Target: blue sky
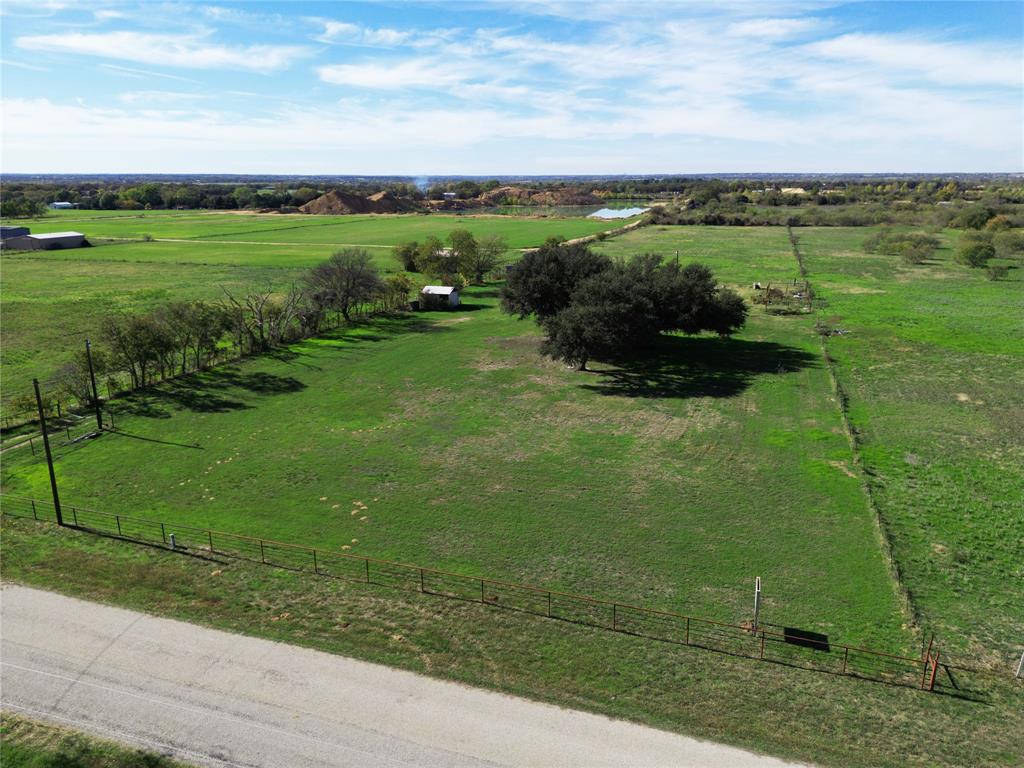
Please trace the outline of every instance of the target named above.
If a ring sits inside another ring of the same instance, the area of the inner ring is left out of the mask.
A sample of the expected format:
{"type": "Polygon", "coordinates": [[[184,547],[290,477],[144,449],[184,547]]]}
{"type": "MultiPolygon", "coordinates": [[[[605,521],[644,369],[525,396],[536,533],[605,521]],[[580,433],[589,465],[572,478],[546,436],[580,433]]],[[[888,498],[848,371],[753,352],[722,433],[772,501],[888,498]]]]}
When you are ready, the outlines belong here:
{"type": "Polygon", "coordinates": [[[1024,2],[929,3],[717,2],[372,2],[75,3],[58,0],[2,0],[2,167],[5,172],[72,172],[442,174],[1023,171],[1024,162],[1024,2]]]}

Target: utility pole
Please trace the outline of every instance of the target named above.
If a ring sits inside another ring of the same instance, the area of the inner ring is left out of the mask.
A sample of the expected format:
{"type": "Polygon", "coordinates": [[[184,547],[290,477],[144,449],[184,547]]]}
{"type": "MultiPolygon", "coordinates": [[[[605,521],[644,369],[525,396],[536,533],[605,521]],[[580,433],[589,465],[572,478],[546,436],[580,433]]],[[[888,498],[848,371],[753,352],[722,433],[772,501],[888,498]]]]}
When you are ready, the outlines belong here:
{"type": "Polygon", "coordinates": [[[51,487],[57,523],[60,527],[64,525],[61,509],[59,496],[47,431],[44,411],[40,391],[39,384],[37,379],[33,379],[33,383],[37,402],[38,412],[46,458],[48,466],[51,487]]]}
{"type": "Polygon", "coordinates": [[[90,341],[85,338],[85,346],[92,388],[93,402],[97,424],[97,428],[101,431],[103,427],[101,411],[97,388],[91,351],[90,341]]]}

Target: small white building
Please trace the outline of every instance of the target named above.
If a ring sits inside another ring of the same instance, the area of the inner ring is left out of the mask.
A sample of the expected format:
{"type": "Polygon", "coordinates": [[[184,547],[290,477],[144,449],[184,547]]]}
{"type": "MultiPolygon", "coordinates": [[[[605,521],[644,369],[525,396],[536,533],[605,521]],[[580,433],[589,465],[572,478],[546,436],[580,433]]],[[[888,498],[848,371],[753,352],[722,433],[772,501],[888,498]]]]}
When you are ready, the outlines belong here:
{"type": "Polygon", "coordinates": [[[51,202],[48,206],[50,209],[61,210],[68,209],[72,209],[77,207],[76,205],[70,202],[60,201],[51,202]]]}
{"type": "Polygon", "coordinates": [[[421,306],[426,309],[438,307],[457,307],[460,303],[459,291],[455,288],[451,286],[432,286],[428,285],[423,288],[421,292],[421,306]]]}

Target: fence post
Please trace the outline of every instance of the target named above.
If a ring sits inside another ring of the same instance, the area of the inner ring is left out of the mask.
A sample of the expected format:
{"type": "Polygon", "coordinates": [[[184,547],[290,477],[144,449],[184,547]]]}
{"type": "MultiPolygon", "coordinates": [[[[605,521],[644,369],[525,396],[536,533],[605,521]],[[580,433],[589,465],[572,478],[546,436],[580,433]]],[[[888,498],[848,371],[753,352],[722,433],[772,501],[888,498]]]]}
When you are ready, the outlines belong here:
{"type": "Polygon", "coordinates": [[[939,652],[937,651],[934,656],[931,660],[932,665],[932,669],[929,686],[929,691],[933,691],[935,686],[935,682],[937,674],[938,664],[939,652]]]}
{"type": "Polygon", "coordinates": [[[161,522],[160,524],[163,544],[166,546],[167,542],[165,527],[164,523],[161,522]]]}
{"type": "Polygon", "coordinates": [[[364,557],[365,573],[366,583],[370,583],[369,559],[365,558],[364,557]]]}
{"type": "Polygon", "coordinates": [[[78,527],[77,512],[76,508],[72,507],[73,518],[75,527],[78,527]]]}
{"type": "Polygon", "coordinates": [[[122,534],[121,525],[119,515],[115,515],[115,519],[117,524],[118,535],[121,536],[122,534]]]}
{"type": "Polygon", "coordinates": [[[36,456],[36,454],[34,446],[34,441],[33,437],[30,436],[30,446],[32,453],[33,456],[36,456]]]}
{"type": "Polygon", "coordinates": [[[547,614],[548,618],[552,618],[552,596],[550,591],[548,591],[547,596],[547,614]]]}
{"type": "Polygon", "coordinates": [[[264,565],[266,563],[265,556],[264,543],[262,539],[260,539],[261,560],[264,565]]]}
{"type": "Polygon", "coordinates": [[[318,575],[318,566],[317,562],[316,549],[312,549],[313,562],[314,566],[314,573],[318,575]]]}
{"type": "Polygon", "coordinates": [[[617,604],[614,602],[612,606],[613,610],[613,617],[612,615],[613,621],[613,631],[617,631],[617,604]]]}
{"type": "Polygon", "coordinates": [[[760,652],[760,659],[764,660],[765,636],[764,630],[761,631],[760,652]]]}
{"type": "Polygon", "coordinates": [[[38,520],[36,509],[36,505],[35,500],[31,500],[31,505],[33,513],[33,518],[34,520],[38,520]]]}
{"type": "Polygon", "coordinates": [[[690,633],[690,617],[686,617],[685,645],[689,645],[690,633]]]}
{"type": "Polygon", "coordinates": [[[842,673],[846,675],[847,669],[848,660],[849,652],[849,647],[845,648],[844,656],[842,673]]]}
{"type": "Polygon", "coordinates": [[[421,593],[425,592],[424,577],[424,572],[423,568],[419,568],[420,584],[420,589],[421,593]]]}
{"type": "Polygon", "coordinates": [[[208,530],[208,538],[209,548],[211,553],[214,553],[214,549],[212,537],[212,531],[208,530]]]}
{"type": "Polygon", "coordinates": [[[69,441],[71,440],[70,429],[68,425],[67,424],[65,428],[66,430],[66,434],[69,441]]]}
{"type": "Polygon", "coordinates": [[[480,600],[482,603],[485,602],[484,587],[484,583],[482,579],[480,581],[480,600]]]}

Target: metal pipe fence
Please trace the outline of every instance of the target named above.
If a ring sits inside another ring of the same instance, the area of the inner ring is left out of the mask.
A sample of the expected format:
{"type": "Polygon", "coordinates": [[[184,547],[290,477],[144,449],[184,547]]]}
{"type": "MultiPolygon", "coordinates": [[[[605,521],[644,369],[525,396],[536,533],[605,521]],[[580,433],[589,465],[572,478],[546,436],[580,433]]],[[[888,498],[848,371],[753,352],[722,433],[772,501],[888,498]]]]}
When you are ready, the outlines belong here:
{"type": "MultiPolygon", "coordinates": [[[[949,680],[954,680],[950,670],[983,672],[939,662],[939,653],[931,647],[919,658],[896,655],[854,646],[801,638],[798,644],[784,632],[760,627],[754,632],[751,627],[505,581],[448,572],[437,569],[212,530],[109,513],[76,506],[63,505],[65,523],[82,530],[189,552],[238,559],[327,577],[472,602],[644,638],[812,670],[927,690],[943,690],[949,686],[938,672],[943,668],[949,680]]],[[[0,494],[0,513],[56,524],[56,516],[51,502],[0,494]]]]}

